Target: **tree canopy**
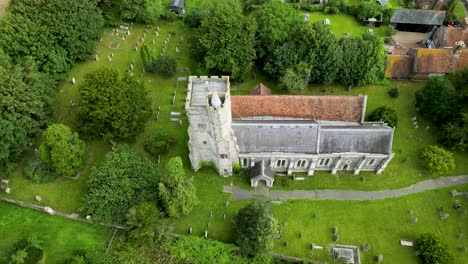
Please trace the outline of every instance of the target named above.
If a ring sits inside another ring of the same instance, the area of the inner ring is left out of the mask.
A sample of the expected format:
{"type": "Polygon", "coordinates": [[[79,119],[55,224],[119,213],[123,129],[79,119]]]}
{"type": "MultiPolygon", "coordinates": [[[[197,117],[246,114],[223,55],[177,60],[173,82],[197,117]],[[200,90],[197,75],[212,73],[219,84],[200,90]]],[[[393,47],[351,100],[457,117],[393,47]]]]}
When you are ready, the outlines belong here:
{"type": "Polygon", "coordinates": [[[420,236],[416,241],[416,249],[420,252],[419,256],[421,259],[423,264],[435,264],[433,263],[448,264],[453,263],[453,258],[449,250],[447,245],[442,240],[439,236],[432,233],[425,233],[420,236]]]}
{"type": "Polygon", "coordinates": [[[43,134],[44,141],[39,148],[39,155],[42,161],[54,168],[56,174],[70,176],[75,174],[83,164],[86,150],[86,145],[84,141],[79,138],[78,133],[72,133],[71,129],[65,125],[61,124],[53,124],[46,129],[43,134]]]}
{"type": "Polygon", "coordinates": [[[398,116],[395,109],[391,108],[387,106],[383,106],[376,109],[370,114],[369,119],[371,121],[381,121],[386,122],[388,126],[392,127],[396,127],[398,122],[398,116]]]}
{"type": "Polygon", "coordinates": [[[443,149],[443,148],[433,145],[424,149],[420,157],[423,159],[424,164],[428,170],[434,173],[438,173],[440,174],[445,173],[455,168],[455,161],[452,153],[443,149]]]}
{"type": "Polygon", "coordinates": [[[260,204],[256,200],[240,210],[234,220],[234,231],[235,243],[239,246],[242,253],[249,255],[256,255],[270,252],[273,247],[273,242],[277,224],[275,219],[272,214],[271,210],[267,204],[260,204]]]}
{"type": "Polygon", "coordinates": [[[161,213],[154,202],[143,202],[130,208],[127,216],[127,220],[126,224],[130,227],[129,234],[130,239],[138,243],[159,242],[162,240],[164,235],[172,229],[167,219],[162,217],[161,213]]]}
{"type": "Polygon", "coordinates": [[[95,168],[91,173],[88,183],[88,191],[85,196],[82,210],[86,213],[92,215],[93,220],[99,222],[121,222],[125,221],[128,210],[133,206],[143,201],[156,201],[157,197],[157,185],[159,178],[159,168],[143,156],[135,152],[124,146],[113,152],[108,153],[99,167],[95,168]]]}
{"type": "Polygon", "coordinates": [[[219,1],[211,1],[208,3],[199,28],[195,29],[192,46],[192,53],[196,60],[200,62],[199,67],[199,71],[207,71],[213,74],[230,75],[232,79],[238,79],[242,80],[251,69],[255,55],[254,43],[255,41],[255,25],[252,19],[243,15],[239,1],[235,0],[223,0],[219,1]]]}
{"type": "Polygon", "coordinates": [[[176,217],[190,213],[194,206],[199,203],[196,194],[196,189],[191,180],[186,177],[181,157],[174,157],[169,160],[165,167],[165,171],[161,176],[161,180],[159,184],[159,200],[166,214],[170,217],[176,217]]]}
{"type": "Polygon", "coordinates": [[[151,114],[150,101],[142,83],[130,76],[125,76],[121,78],[117,70],[109,68],[102,68],[87,74],[83,83],[79,88],[80,95],[79,114],[80,131],[86,135],[101,137],[106,139],[129,138],[133,137],[143,129],[143,126],[151,114]]]}

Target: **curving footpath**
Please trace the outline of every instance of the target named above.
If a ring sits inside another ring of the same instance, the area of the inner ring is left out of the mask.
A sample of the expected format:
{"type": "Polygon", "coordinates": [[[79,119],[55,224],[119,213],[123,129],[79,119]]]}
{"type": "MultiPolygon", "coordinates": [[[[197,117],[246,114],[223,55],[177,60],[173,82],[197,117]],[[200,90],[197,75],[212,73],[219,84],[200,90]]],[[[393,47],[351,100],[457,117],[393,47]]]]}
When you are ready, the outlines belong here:
{"type": "MultiPolygon", "coordinates": [[[[459,185],[468,184],[468,175],[462,175],[460,176],[444,177],[442,178],[426,180],[404,188],[391,190],[367,191],[339,190],[293,190],[289,191],[285,190],[270,190],[266,198],[270,200],[306,199],[315,200],[376,200],[399,197],[407,195],[440,188],[459,185]]],[[[231,186],[225,186],[225,192],[232,193],[233,195],[233,200],[247,200],[251,199],[255,196],[255,192],[252,190],[246,190],[231,186]]]]}

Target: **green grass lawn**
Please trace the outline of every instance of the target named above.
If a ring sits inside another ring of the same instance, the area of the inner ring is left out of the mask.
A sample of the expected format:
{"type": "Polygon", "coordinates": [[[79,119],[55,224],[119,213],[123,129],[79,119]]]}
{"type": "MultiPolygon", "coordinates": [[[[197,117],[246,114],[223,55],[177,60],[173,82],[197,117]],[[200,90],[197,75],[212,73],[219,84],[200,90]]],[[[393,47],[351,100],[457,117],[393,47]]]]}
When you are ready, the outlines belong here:
{"type": "Polygon", "coordinates": [[[310,19],[308,20],[312,23],[317,22],[323,23],[324,19],[328,18],[330,21],[330,25],[331,29],[335,36],[339,38],[343,37],[346,32],[352,36],[356,36],[364,34],[368,29],[372,29],[375,33],[383,36],[382,27],[376,28],[378,27],[368,27],[360,25],[358,21],[353,16],[346,14],[342,13],[338,14],[327,14],[320,12],[306,12],[310,14],[310,19]]]}
{"type": "Polygon", "coordinates": [[[456,18],[460,20],[461,21],[463,21],[463,19],[465,16],[465,11],[463,7],[463,4],[460,2],[458,2],[455,7],[454,11],[456,18]]]}
{"type": "Polygon", "coordinates": [[[104,248],[111,234],[111,230],[105,227],[78,222],[58,217],[51,216],[47,214],[5,203],[0,201],[0,256],[11,248],[14,242],[23,237],[35,236],[44,242],[45,257],[42,263],[62,263],[63,260],[71,256],[72,252],[79,249],[99,249],[104,248]]]}

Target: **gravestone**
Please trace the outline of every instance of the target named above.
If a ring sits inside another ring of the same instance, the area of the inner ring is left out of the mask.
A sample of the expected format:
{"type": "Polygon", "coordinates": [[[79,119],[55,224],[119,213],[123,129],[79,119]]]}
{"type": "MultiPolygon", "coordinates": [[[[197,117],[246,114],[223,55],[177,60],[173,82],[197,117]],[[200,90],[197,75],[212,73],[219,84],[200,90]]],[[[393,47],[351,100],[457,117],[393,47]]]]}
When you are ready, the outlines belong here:
{"type": "Polygon", "coordinates": [[[223,220],[227,219],[226,218],[226,214],[223,214],[223,220]]]}
{"type": "Polygon", "coordinates": [[[133,70],[134,70],[134,65],[132,64],[130,64],[130,69],[133,70]]]}
{"type": "Polygon", "coordinates": [[[412,218],[411,221],[411,223],[417,223],[418,222],[418,218],[412,218]]]}
{"type": "Polygon", "coordinates": [[[383,260],[383,255],[381,254],[380,253],[377,257],[377,262],[382,262],[383,260]]]}
{"type": "Polygon", "coordinates": [[[97,54],[95,54],[95,61],[99,61],[99,58],[97,54]]]}
{"type": "Polygon", "coordinates": [[[448,213],[444,213],[440,215],[440,219],[443,220],[444,220],[448,219],[449,215],[448,213]]]}
{"type": "Polygon", "coordinates": [[[314,219],[318,218],[318,214],[316,213],[314,213],[313,216],[314,219]]]}
{"type": "Polygon", "coordinates": [[[204,236],[206,240],[208,236],[208,232],[206,229],[204,235],[204,236]]]}
{"type": "Polygon", "coordinates": [[[339,241],[339,234],[335,234],[333,238],[334,241],[337,242],[339,241]]]}
{"type": "Polygon", "coordinates": [[[76,81],[74,77],[72,79],[72,84],[75,85],[76,83],[76,81]]]}
{"type": "Polygon", "coordinates": [[[458,233],[457,236],[457,237],[460,241],[464,236],[462,233],[458,233]]]}
{"type": "Polygon", "coordinates": [[[408,209],[408,214],[413,215],[414,213],[414,211],[410,209],[409,211],[408,209]]]}
{"type": "Polygon", "coordinates": [[[370,244],[364,244],[363,246],[362,244],[363,251],[367,251],[370,250],[371,247],[370,244]]]}
{"type": "Polygon", "coordinates": [[[51,215],[54,215],[55,213],[55,212],[52,208],[48,207],[44,207],[44,209],[43,210],[47,213],[51,215]]]}
{"type": "Polygon", "coordinates": [[[333,229],[333,234],[338,234],[338,227],[335,226],[333,229]]]}
{"type": "Polygon", "coordinates": [[[189,232],[189,234],[192,234],[192,230],[193,232],[192,227],[190,227],[189,232]]]}
{"type": "Polygon", "coordinates": [[[230,202],[228,201],[226,201],[225,206],[226,207],[228,207],[230,202]]]}
{"type": "Polygon", "coordinates": [[[11,192],[11,188],[7,187],[5,190],[5,193],[9,193],[8,194],[11,192]]]}
{"type": "Polygon", "coordinates": [[[209,213],[209,217],[212,218],[213,214],[213,212],[211,210],[209,213]]]}
{"type": "Polygon", "coordinates": [[[37,195],[36,197],[35,195],[35,200],[39,202],[42,202],[43,200],[43,198],[41,196],[37,195]]]}
{"type": "Polygon", "coordinates": [[[112,60],[111,56],[108,56],[108,61],[111,62],[112,60]]]}
{"type": "Polygon", "coordinates": [[[208,229],[211,227],[211,223],[209,221],[207,225],[208,229]]]}

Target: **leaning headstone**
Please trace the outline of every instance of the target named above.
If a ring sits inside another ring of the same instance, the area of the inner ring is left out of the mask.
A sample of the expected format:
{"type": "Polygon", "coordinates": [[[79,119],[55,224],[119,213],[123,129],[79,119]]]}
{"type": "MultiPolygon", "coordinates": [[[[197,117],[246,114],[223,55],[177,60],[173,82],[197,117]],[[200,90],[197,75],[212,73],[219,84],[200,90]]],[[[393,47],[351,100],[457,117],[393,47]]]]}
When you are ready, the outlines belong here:
{"type": "Polygon", "coordinates": [[[382,262],[383,260],[383,255],[381,254],[380,253],[377,257],[377,262],[382,262]]]}
{"type": "Polygon", "coordinates": [[[370,250],[371,247],[370,244],[364,244],[363,246],[362,244],[363,251],[367,251],[370,250]]]}
{"type": "Polygon", "coordinates": [[[458,233],[457,236],[457,237],[460,241],[464,236],[462,233],[458,233]]]}
{"type": "Polygon", "coordinates": [[[418,218],[412,218],[411,221],[411,223],[417,223],[418,222],[418,218]]]}
{"type": "Polygon", "coordinates": [[[76,82],[76,81],[74,77],[72,79],[72,84],[74,84],[75,86],[76,82]]]}
{"type": "Polygon", "coordinates": [[[338,234],[338,228],[336,225],[333,229],[333,233],[336,234],[338,234]]]}
{"type": "Polygon", "coordinates": [[[204,234],[205,240],[208,236],[208,231],[206,229],[204,234]]]}
{"type": "Polygon", "coordinates": [[[230,202],[228,201],[226,201],[225,206],[228,207],[230,202]]]}
{"type": "Polygon", "coordinates": [[[409,211],[408,209],[408,214],[413,215],[414,213],[414,211],[410,209],[409,211]]]}
{"type": "Polygon", "coordinates": [[[42,202],[43,200],[43,198],[41,196],[37,195],[36,197],[35,195],[35,200],[39,202],[42,202]]]}

